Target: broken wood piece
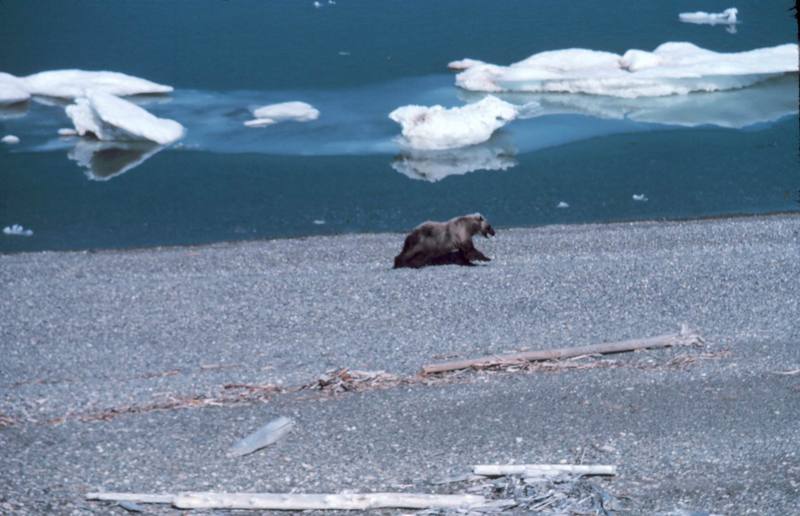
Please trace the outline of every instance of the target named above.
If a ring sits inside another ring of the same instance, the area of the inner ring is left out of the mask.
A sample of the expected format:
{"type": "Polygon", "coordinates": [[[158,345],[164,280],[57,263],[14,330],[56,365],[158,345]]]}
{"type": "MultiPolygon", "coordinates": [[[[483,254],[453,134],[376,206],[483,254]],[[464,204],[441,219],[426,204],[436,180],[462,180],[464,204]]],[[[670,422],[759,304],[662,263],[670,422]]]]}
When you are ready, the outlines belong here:
{"type": "Polygon", "coordinates": [[[228,455],[235,457],[246,455],[252,453],[277,441],[289,433],[294,425],[293,421],[286,417],[279,417],[237,442],[229,449],[228,455]]]}
{"type": "Polygon", "coordinates": [[[796,369],[783,371],[775,371],[772,373],[779,375],[791,376],[800,374],[800,368],[796,369]]]}
{"type": "Polygon", "coordinates": [[[518,475],[531,476],[547,476],[560,474],[562,473],[584,475],[616,475],[616,465],[578,465],[556,464],[507,464],[505,465],[477,465],[473,466],[473,473],[477,475],[492,476],[518,475]]]}
{"type": "Polygon", "coordinates": [[[470,368],[483,368],[521,363],[526,362],[564,359],[584,355],[617,353],[645,349],[650,349],[680,345],[702,344],[702,338],[695,332],[683,326],[678,334],[668,334],[642,339],[638,339],[576,347],[572,347],[492,356],[475,359],[462,360],[425,365],[422,369],[422,375],[431,374],[470,368]]]}
{"type": "Polygon", "coordinates": [[[154,494],[132,493],[98,492],[91,492],[86,494],[86,499],[91,500],[141,503],[160,504],[171,504],[176,495],[173,494],[162,494],[158,495],[154,494]]]}
{"type": "Polygon", "coordinates": [[[214,509],[302,510],[364,510],[384,508],[401,508],[414,509],[437,508],[453,508],[477,505],[486,503],[485,497],[478,495],[443,495],[408,493],[327,494],[238,493],[233,494],[206,492],[208,493],[183,493],[176,496],[172,503],[174,507],[181,509],[195,509],[199,508],[214,509]]]}

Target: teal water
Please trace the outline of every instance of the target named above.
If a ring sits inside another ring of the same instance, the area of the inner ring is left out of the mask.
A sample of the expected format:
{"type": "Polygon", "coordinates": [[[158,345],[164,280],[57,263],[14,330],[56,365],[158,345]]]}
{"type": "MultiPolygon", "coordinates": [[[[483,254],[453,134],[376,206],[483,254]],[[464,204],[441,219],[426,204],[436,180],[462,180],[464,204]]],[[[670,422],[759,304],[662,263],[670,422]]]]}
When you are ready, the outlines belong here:
{"type": "Polygon", "coordinates": [[[677,12],[700,10],[719,12],[730,5],[723,2],[676,2],[422,1],[386,2],[337,0],[318,9],[306,1],[38,1],[6,0],[0,4],[0,70],[19,75],[60,68],[106,69],[120,71],[177,87],[169,97],[135,99],[152,113],[177,120],[187,127],[187,136],[175,147],[106,147],[56,135],[57,129],[70,126],[61,106],[36,101],[0,113],[0,133],[20,136],[20,145],[0,147],[0,227],[18,223],[34,231],[33,237],[0,236],[0,251],[134,247],[353,232],[402,231],[426,219],[439,219],[481,210],[496,227],[797,211],[798,172],[797,75],[738,91],[630,101],[578,96],[565,104],[562,97],[510,98],[515,103],[534,100],[553,107],[546,116],[513,122],[485,144],[468,149],[433,154],[404,151],[393,142],[400,128],[385,115],[409,103],[459,105],[473,97],[455,88],[445,63],[465,56],[506,65],[543,50],[576,47],[623,52],[630,48],[652,49],[665,41],[688,41],[716,51],[738,51],[795,41],[795,24],[782,2],[736,2],[742,22],[734,35],[719,27],[682,24],[677,12]],[[242,126],[252,106],[301,99],[320,109],[320,120],[254,129],[242,126]]]}

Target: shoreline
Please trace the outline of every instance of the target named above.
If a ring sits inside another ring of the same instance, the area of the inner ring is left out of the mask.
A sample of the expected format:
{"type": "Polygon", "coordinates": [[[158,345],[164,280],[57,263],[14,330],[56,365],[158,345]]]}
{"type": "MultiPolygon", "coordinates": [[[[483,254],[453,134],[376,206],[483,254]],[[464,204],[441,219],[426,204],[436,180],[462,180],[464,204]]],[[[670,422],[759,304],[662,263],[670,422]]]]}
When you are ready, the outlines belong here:
{"type": "MultiPolygon", "coordinates": [[[[312,234],[299,236],[271,237],[237,240],[221,240],[207,243],[189,244],[174,244],[133,247],[109,247],[74,249],[49,249],[34,251],[0,251],[0,256],[31,255],[47,253],[114,253],[158,251],[173,249],[196,249],[253,244],[278,241],[303,241],[311,239],[339,238],[357,236],[404,235],[413,228],[403,231],[381,231],[349,232],[325,234],[312,234]]],[[[759,219],[763,218],[800,217],[800,207],[796,210],[789,210],[761,213],[740,213],[680,218],[613,220],[602,222],[584,222],[511,226],[494,226],[498,231],[509,231],[540,230],[545,228],[596,227],[637,224],[669,224],[714,221],[759,219]]]]}

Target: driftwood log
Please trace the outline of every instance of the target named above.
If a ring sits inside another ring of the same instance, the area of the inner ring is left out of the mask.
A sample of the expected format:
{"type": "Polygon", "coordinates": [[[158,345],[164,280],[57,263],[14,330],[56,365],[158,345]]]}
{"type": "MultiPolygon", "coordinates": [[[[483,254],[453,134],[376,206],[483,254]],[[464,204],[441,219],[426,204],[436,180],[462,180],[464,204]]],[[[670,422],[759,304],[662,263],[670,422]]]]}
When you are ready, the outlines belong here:
{"type": "Polygon", "coordinates": [[[616,475],[617,471],[616,466],[612,465],[578,465],[556,464],[508,464],[504,465],[473,465],[473,473],[477,475],[492,476],[520,475],[527,476],[546,476],[562,474],[562,473],[580,475],[616,475]]]}
{"type": "Polygon", "coordinates": [[[90,500],[123,501],[146,503],[165,503],[181,509],[240,509],[263,510],[364,510],[386,508],[424,509],[429,508],[451,508],[466,507],[485,504],[487,499],[479,495],[446,495],[407,493],[324,494],[243,493],[235,493],[192,492],[167,495],[155,495],[131,493],[87,493],[86,498],[90,500]]]}
{"type": "Polygon", "coordinates": [[[335,494],[234,494],[210,493],[188,493],[176,496],[173,502],[173,506],[184,509],[192,508],[286,510],[363,510],[385,508],[423,509],[428,508],[455,508],[485,503],[484,497],[475,495],[444,495],[401,493],[335,494]]]}
{"type": "Polygon", "coordinates": [[[502,366],[534,361],[555,360],[570,358],[586,355],[607,354],[631,351],[702,343],[701,337],[695,332],[684,325],[679,333],[661,335],[653,337],[577,347],[573,347],[499,355],[425,365],[422,369],[422,374],[431,374],[471,368],[484,368],[496,366],[502,366]]]}

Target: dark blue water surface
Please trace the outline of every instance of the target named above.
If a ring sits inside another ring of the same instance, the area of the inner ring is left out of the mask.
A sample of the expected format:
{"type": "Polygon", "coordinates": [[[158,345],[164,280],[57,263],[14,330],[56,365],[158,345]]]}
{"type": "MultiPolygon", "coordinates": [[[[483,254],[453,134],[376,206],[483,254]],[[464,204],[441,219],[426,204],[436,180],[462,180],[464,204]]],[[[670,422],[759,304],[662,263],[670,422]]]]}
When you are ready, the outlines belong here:
{"type": "Polygon", "coordinates": [[[730,6],[728,1],[415,1],[342,0],[316,8],[312,1],[214,0],[1,0],[0,9],[0,70],[17,75],[64,68],[119,71],[176,87],[169,96],[132,99],[154,114],[179,121],[188,129],[185,138],[168,149],[143,145],[110,146],[75,138],[58,138],[57,129],[72,126],[59,102],[41,99],[0,111],[0,133],[20,136],[20,145],[0,145],[0,227],[19,224],[34,231],[33,237],[0,235],[0,252],[166,245],[352,232],[405,230],[422,221],[481,210],[497,227],[545,224],[713,216],[798,210],[799,171],[796,73],[737,91],[631,100],[584,96],[506,95],[515,104],[536,101],[548,108],[545,115],[512,122],[483,145],[439,153],[405,151],[394,141],[400,129],[386,114],[406,104],[457,106],[481,97],[457,89],[445,64],[465,56],[505,65],[544,50],[579,47],[622,53],[631,48],[652,49],[666,41],[688,41],[715,51],[739,51],[796,41],[788,2],[738,1],[738,30],[679,23],[678,12],[701,10],[719,12],[730,6]],[[254,106],[293,100],[309,102],[321,111],[319,120],[303,123],[288,122],[258,129],[242,126],[254,106]]]}

